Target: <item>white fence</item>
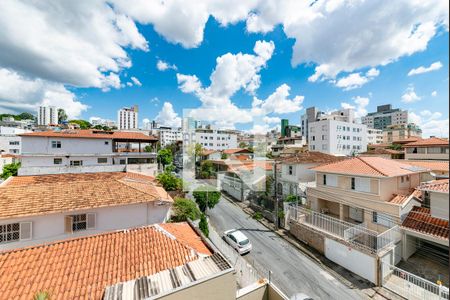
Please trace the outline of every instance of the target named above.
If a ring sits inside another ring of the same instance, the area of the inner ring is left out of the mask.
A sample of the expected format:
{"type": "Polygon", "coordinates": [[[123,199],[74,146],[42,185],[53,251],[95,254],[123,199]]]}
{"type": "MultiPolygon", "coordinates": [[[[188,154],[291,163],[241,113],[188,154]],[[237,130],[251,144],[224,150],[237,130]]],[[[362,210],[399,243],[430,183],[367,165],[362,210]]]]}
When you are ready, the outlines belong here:
{"type": "Polygon", "coordinates": [[[417,299],[434,300],[449,299],[449,288],[436,284],[413,274],[389,264],[382,262],[382,285],[396,293],[403,296],[408,299],[417,299]]]}
{"type": "Polygon", "coordinates": [[[364,223],[360,224],[354,224],[298,206],[288,206],[288,211],[286,212],[290,219],[309,226],[335,236],[360,247],[372,252],[377,253],[386,248],[398,242],[401,238],[398,226],[396,226],[380,234],[375,231],[368,229],[364,223]]]}

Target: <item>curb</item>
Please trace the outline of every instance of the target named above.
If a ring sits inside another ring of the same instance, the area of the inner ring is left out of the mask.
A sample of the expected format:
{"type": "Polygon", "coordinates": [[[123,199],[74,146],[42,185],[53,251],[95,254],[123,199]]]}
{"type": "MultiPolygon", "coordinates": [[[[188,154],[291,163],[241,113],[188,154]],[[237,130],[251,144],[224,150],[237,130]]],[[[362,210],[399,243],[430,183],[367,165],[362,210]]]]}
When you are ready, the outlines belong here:
{"type": "MultiPolygon", "coordinates": [[[[260,220],[255,220],[258,222],[268,229],[269,229],[283,239],[300,251],[306,255],[318,264],[321,268],[330,273],[335,277],[342,283],[351,289],[355,289],[355,286],[350,282],[338,273],[332,269],[328,267],[319,259],[313,254],[308,250],[302,247],[295,242],[291,241],[290,238],[287,238],[286,235],[281,234],[277,231],[276,231],[271,228],[266,224],[260,220]]],[[[238,207],[245,213],[250,216],[251,216],[249,212],[231,199],[229,197],[222,194],[222,197],[234,205],[238,207]]]]}

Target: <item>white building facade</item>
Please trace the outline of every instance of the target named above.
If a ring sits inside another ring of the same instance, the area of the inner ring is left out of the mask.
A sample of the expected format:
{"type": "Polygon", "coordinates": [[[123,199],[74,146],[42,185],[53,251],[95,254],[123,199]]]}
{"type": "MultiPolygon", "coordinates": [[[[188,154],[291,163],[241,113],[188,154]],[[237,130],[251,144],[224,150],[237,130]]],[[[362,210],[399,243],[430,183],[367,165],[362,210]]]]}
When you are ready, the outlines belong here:
{"type": "Polygon", "coordinates": [[[383,130],[379,129],[375,129],[367,127],[367,143],[370,144],[379,144],[383,143],[383,130]]]}
{"type": "Polygon", "coordinates": [[[174,143],[183,141],[183,133],[181,128],[161,127],[160,126],[158,130],[159,132],[159,136],[160,142],[162,147],[165,147],[169,145],[174,143]]]}
{"type": "Polygon", "coordinates": [[[333,120],[323,120],[321,121],[317,121],[309,124],[309,139],[308,143],[310,151],[318,151],[334,155],[347,156],[367,151],[367,127],[366,125],[333,120]]]}
{"type": "Polygon", "coordinates": [[[0,154],[20,154],[21,152],[21,137],[17,135],[28,132],[30,131],[28,131],[23,129],[11,127],[8,127],[0,126],[0,154]]]}
{"type": "Polygon", "coordinates": [[[118,113],[118,118],[117,125],[119,130],[136,129],[138,129],[138,106],[134,105],[136,106],[129,108],[125,107],[119,110],[118,113]]]}
{"type": "Polygon", "coordinates": [[[195,132],[195,142],[202,145],[203,148],[213,150],[220,150],[218,151],[229,149],[238,148],[238,144],[237,139],[238,134],[234,131],[230,130],[225,130],[205,128],[197,128],[195,132]]]}
{"type": "Polygon", "coordinates": [[[37,120],[37,125],[40,126],[46,126],[51,125],[58,124],[58,111],[56,107],[54,106],[40,106],[37,112],[38,113],[37,120]]]}

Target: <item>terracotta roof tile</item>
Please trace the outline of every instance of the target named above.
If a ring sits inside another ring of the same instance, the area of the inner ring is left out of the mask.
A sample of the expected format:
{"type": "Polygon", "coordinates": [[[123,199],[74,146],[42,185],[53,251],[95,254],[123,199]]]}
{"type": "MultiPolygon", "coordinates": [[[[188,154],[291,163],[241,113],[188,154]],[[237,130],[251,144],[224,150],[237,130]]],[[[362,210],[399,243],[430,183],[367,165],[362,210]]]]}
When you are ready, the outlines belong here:
{"type": "Polygon", "coordinates": [[[412,210],[408,214],[404,221],[403,220],[402,226],[408,229],[416,231],[425,234],[431,235],[439,238],[448,240],[449,236],[449,222],[450,221],[431,216],[429,208],[414,206],[412,210]]]}
{"type": "Polygon", "coordinates": [[[367,152],[360,153],[360,155],[381,155],[385,154],[389,155],[396,154],[402,154],[405,152],[391,149],[381,148],[374,148],[376,149],[365,151],[367,152]]]}
{"type": "Polygon", "coordinates": [[[100,207],[149,202],[162,200],[172,202],[172,199],[163,188],[158,186],[152,177],[128,172],[112,172],[106,173],[67,174],[11,177],[0,186],[0,219],[5,218],[36,215],[70,211],[100,207]]]}
{"type": "Polygon", "coordinates": [[[251,153],[253,152],[247,149],[241,148],[235,148],[233,149],[229,149],[223,150],[223,153],[227,154],[244,153],[251,153]]]}
{"type": "Polygon", "coordinates": [[[426,191],[432,191],[436,192],[449,193],[449,179],[441,179],[439,180],[434,180],[429,182],[423,183],[418,187],[418,189],[426,191]]]}
{"type": "Polygon", "coordinates": [[[187,223],[178,224],[176,230],[171,231],[175,226],[169,226],[166,230],[170,232],[175,238],[154,226],[150,226],[61,241],[48,244],[0,253],[0,285],[3,299],[32,299],[35,293],[42,290],[50,292],[52,300],[79,299],[102,299],[105,288],[110,285],[148,275],[181,265],[199,258],[198,254],[193,248],[203,248],[197,239],[198,237],[187,223]],[[182,238],[178,239],[179,232],[183,233],[182,238]],[[194,247],[187,242],[195,241],[194,247]]]}
{"type": "Polygon", "coordinates": [[[417,166],[425,168],[436,171],[444,171],[448,172],[449,170],[449,162],[447,161],[427,161],[409,160],[405,161],[405,160],[400,161],[414,166],[417,166]]]}
{"type": "Polygon", "coordinates": [[[344,160],[337,162],[318,166],[310,169],[321,172],[344,174],[358,175],[380,177],[392,177],[412,174],[427,171],[426,169],[416,167],[393,160],[380,157],[368,157],[363,156],[344,160]]]}
{"type": "Polygon", "coordinates": [[[336,162],[341,161],[345,159],[345,157],[340,157],[320,152],[314,151],[304,151],[306,152],[301,152],[294,155],[277,159],[279,161],[286,164],[291,164],[314,163],[318,163],[322,164],[336,162]]]}
{"type": "Polygon", "coordinates": [[[19,136],[34,137],[47,137],[70,138],[87,138],[110,139],[124,139],[147,141],[157,141],[158,138],[151,136],[146,135],[140,132],[107,131],[87,129],[85,130],[73,130],[51,131],[33,132],[20,134],[19,136]]]}
{"type": "Polygon", "coordinates": [[[187,245],[195,250],[199,253],[207,255],[212,255],[212,252],[210,250],[201,239],[190,226],[186,226],[187,223],[183,222],[184,223],[166,223],[158,225],[172,234],[181,242],[187,245]]]}
{"type": "Polygon", "coordinates": [[[201,154],[201,155],[206,156],[207,156],[214,153],[218,152],[220,151],[208,149],[204,149],[201,154]]]}
{"type": "Polygon", "coordinates": [[[387,202],[389,202],[393,204],[402,204],[410,197],[407,195],[396,194],[392,199],[387,202]]]}
{"type": "Polygon", "coordinates": [[[404,145],[404,147],[411,147],[430,146],[449,146],[449,142],[448,139],[439,138],[433,137],[434,138],[423,139],[413,142],[409,143],[404,145]]]}

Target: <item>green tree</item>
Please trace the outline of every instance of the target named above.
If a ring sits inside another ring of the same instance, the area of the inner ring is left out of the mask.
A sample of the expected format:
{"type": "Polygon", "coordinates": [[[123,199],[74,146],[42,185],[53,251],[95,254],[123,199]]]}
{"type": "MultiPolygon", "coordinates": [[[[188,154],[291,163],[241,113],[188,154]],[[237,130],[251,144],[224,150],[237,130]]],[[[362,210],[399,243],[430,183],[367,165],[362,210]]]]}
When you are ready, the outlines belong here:
{"type": "Polygon", "coordinates": [[[248,147],[248,144],[242,141],[239,143],[239,148],[240,148],[244,149],[248,147]]]}
{"type": "Polygon", "coordinates": [[[193,196],[200,209],[201,212],[205,213],[208,208],[211,209],[219,202],[221,195],[222,194],[213,187],[207,186],[200,186],[193,192],[193,196]]]}
{"type": "Polygon", "coordinates": [[[34,120],[35,118],[36,117],[32,114],[27,112],[22,112],[24,113],[21,113],[15,116],[15,119],[20,120],[34,120]]]}
{"type": "Polygon", "coordinates": [[[17,176],[18,172],[18,170],[20,167],[20,162],[16,162],[18,163],[13,163],[4,165],[3,168],[3,173],[1,174],[1,178],[6,179],[11,176],[17,176]]]}
{"type": "Polygon", "coordinates": [[[229,156],[225,153],[222,153],[221,155],[221,159],[227,159],[228,157],[229,156]]]}
{"type": "Polygon", "coordinates": [[[159,182],[163,187],[166,191],[180,191],[182,188],[182,179],[178,178],[169,172],[163,172],[156,177],[159,182]]]}
{"type": "Polygon", "coordinates": [[[210,236],[209,235],[209,233],[208,222],[205,214],[201,214],[199,225],[200,230],[201,230],[206,237],[210,236]]]}
{"type": "Polygon", "coordinates": [[[200,170],[200,177],[204,179],[215,177],[216,173],[214,166],[214,165],[211,161],[207,160],[202,162],[201,161],[200,170]]]}
{"type": "Polygon", "coordinates": [[[158,151],[157,157],[158,161],[162,164],[163,168],[164,170],[165,168],[165,166],[170,164],[173,162],[173,158],[172,153],[170,149],[162,149],[158,151]]]}
{"type": "Polygon", "coordinates": [[[196,220],[200,218],[201,214],[201,213],[196,204],[192,200],[184,198],[175,198],[173,206],[173,210],[174,214],[171,219],[175,222],[180,222],[187,221],[188,219],[192,220],[196,220]]]}
{"type": "Polygon", "coordinates": [[[152,146],[150,145],[146,145],[144,148],[144,152],[153,152],[154,151],[152,146]]]}
{"type": "Polygon", "coordinates": [[[84,120],[69,120],[68,123],[78,124],[80,127],[80,129],[90,129],[92,126],[88,121],[84,120]]]}
{"type": "Polygon", "coordinates": [[[64,109],[60,108],[58,110],[58,124],[62,124],[63,122],[67,121],[68,117],[64,109]]]}
{"type": "Polygon", "coordinates": [[[399,144],[393,144],[387,147],[390,149],[395,150],[397,150],[398,151],[402,149],[402,146],[399,144]]]}
{"type": "Polygon", "coordinates": [[[292,195],[288,195],[285,200],[285,202],[297,202],[299,198],[298,196],[294,195],[290,194],[292,195]]]}

